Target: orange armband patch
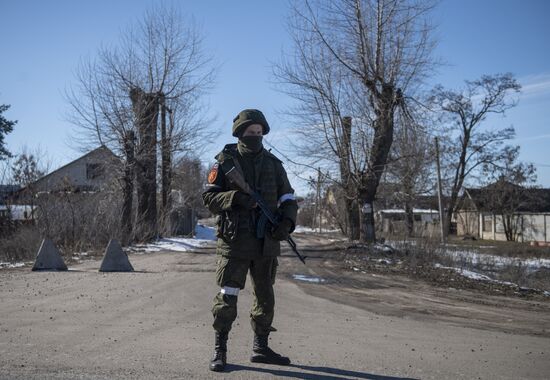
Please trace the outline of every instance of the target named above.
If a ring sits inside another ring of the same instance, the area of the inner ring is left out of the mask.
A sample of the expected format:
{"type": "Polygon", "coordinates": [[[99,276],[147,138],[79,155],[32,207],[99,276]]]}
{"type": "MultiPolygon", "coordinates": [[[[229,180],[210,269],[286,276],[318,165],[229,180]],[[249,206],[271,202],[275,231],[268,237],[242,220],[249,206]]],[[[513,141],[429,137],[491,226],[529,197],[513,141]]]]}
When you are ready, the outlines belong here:
{"type": "Polygon", "coordinates": [[[213,183],[214,183],[216,179],[218,174],[218,170],[219,164],[217,163],[215,164],[214,164],[210,171],[208,175],[208,183],[212,184],[213,183]]]}

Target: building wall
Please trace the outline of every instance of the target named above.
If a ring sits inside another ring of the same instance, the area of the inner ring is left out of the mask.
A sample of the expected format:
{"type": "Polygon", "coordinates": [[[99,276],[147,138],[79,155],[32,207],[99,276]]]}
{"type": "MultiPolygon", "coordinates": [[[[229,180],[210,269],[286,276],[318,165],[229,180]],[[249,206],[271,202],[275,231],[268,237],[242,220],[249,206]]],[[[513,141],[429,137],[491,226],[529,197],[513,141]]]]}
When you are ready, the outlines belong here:
{"type": "MultiPolygon", "coordinates": [[[[380,230],[380,232],[398,235],[405,235],[407,232],[407,227],[405,219],[405,212],[400,210],[395,210],[390,212],[381,210],[375,214],[376,224],[380,230]]],[[[415,236],[431,237],[439,235],[439,216],[437,212],[413,212],[413,228],[415,236]]]]}
{"type": "Polygon", "coordinates": [[[474,211],[461,211],[456,213],[455,212],[455,217],[457,225],[457,236],[463,236],[468,235],[478,237],[480,237],[479,214],[474,211]]]}
{"type": "MultiPolygon", "coordinates": [[[[542,242],[550,242],[550,213],[542,213],[538,214],[532,213],[525,213],[521,214],[517,214],[519,223],[521,227],[519,228],[520,234],[517,241],[524,242],[529,242],[533,241],[542,242]]],[[[479,236],[483,239],[489,240],[506,241],[506,236],[503,227],[501,217],[497,215],[493,215],[486,213],[488,214],[480,214],[479,219],[479,236]]]]}
{"type": "Polygon", "coordinates": [[[546,234],[545,221],[550,221],[549,215],[525,215],[523,223],[524,223],[524,232],[523,237],[524,241],[548,241],[548,235],[546,234]]]}

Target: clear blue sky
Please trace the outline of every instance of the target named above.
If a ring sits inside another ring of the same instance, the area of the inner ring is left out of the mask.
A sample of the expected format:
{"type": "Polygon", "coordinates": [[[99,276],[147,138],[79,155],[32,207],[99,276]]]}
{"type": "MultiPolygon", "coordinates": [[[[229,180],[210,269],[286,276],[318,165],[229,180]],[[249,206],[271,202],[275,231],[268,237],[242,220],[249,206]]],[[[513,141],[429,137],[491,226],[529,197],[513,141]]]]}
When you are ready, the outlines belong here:
{"type": "MultiPolygon", "coordinates": [[[[67,108],[61,92],[73,81],[73,73],[81,57],[94,54],[101,45],[116,42],[120,31],[142,15],[154,2],[149,0],[87,1],[60,0],[54,1],[0,0],[2,46],[0,52],[0,104],[12,104],[5,116],[19,121],[13,133],[7,137],[8,148],[16,153],[25,143],[31,149],[39,145],[48,152],[56,167],[80,155],[69,147],[67,136],[73,127],[63,119],[67,108]]],[[[438,27],[439,45],[435,54],[447,63],[432,80],[447,87],[457,87],[466,79],[475,79],[483,74],[513,72],[525,87],[519,105],[508,113],[505,119],[491,119],[488,126],[515,126],[518,138],[516,142],[522,146],[521,159],[537,164],[539,183],[550,188],[550,70],[550,1],[542,0],[442,0],[432,16],[438,27]]],[[[183,14],[191,15],[201,24],[205,37],[205,48],[222,64],[216,86],[209,99],[212,113],[218,116],[216,127],[223,131],[218,142],[203,159],[207,162],[222,145],[232,139],[229,132],[232,119],[239,110],[252,107],[262,109],[275,130],[281,131],[289,127],[278,112],[291,101],[274,90],[270,64],[280,58],[282,48],[291,48],[286,30],[287,1],[230,1],[198,0],[177,2],[183,14]]]]}

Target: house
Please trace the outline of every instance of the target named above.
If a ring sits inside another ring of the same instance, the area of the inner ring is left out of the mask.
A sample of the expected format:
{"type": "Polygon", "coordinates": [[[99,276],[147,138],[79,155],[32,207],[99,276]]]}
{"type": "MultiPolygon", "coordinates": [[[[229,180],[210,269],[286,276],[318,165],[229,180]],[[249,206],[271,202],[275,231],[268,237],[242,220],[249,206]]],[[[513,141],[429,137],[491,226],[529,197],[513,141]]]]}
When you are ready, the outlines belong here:
{"type": "MultiPolygon", "coordinates": [[[[404,208],[406,196],[400,190],[401,188],[399,184],[384,182],[380,185],[374,205],[375,226],[379,232],[390,234],[404,234],[408,233],[406,212],[404,208]]],[[[437,195],[415,195],[409,202],[413,211],[413,234],[417,236],[434,236],[440,233],[439,223],[438,200],[437,195]]],[[[326,201],[329,209],[332,208],[337,213],[346,207],[343,201],[343,195],[341,189],[334,184],[327,189],[326,201]]]]}
{"type": "Polygon", "coordinates": [[[466,188],[458,210],[455,214],[458,235],[471,235],[482,239],[493,240],[513,240],[523,242],[550,242],[550,189],[540,188],[526,188],[502,181],[498,181],[483,188],[466,188]]]}
{"type": "MultiPolygon", "coordinates": [[[[406,214],[405,210],[397,208],[392,209],[383,209],[375,212],[375,219],[378,226],[383,233],[403,233],[407,230],[406,223],[406,214]]],[[[413,208],[413,227],[415,235],[432,235],[438,233],[439,217],[439,213],[437,209],[425,209],[413,208]]]]}
{"type": "Polygon", "coordinates": [[[36,206],[28,205],[0,205],[0,218],[6,218],[6,219],[18,222],[32,222],[36,210],[36,206]]]}
{"type": "Polygon", "coordinates": [[[19,205],[13,204],[13,200],[21,188],[17,185],[0,185],[0,219],[9,220],[24,223],[32,223],[35,207],[31,205],[19,205]]]}
{"type": "Polygon", "coordinates": [[[7,204],[0,210],[0,214],[4,214],[13,220],[26,221],[31,221],[35,219],[37,207],[37,198],[52,196],[62,193],[96,193],[110,184],[115,177],[115,173],[120,162],[111,150],[104,146],[100,146],[77,159],[40,178],[27,186],[10,193],[7,204]]]}
{"type": "Polygon", "coordinates": [[[81,191],[88,191],[93,192],[100,191],[114,179],[116,170],[120,165],[120,161],[109,148],[105,146],[101,146],[75,160],[42,177],[29,186],[34,193],[45,193],[64,191],[68,190],[76,192],[81,191]]]}

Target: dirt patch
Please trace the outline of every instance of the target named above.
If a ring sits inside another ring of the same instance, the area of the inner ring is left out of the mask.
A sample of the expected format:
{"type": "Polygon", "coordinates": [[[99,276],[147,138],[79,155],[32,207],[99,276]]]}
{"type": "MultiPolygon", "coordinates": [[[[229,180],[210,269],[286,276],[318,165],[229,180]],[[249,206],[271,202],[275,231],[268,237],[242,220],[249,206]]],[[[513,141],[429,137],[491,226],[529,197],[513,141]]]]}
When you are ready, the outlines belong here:
{"type": "Polygon", "coordinates": [[[426,321],[451,323],[455,325],[508,332],[550,337],[550,297],[545,296],[539,291],[523,290],[516,287],[468,279],[449,269],[418,266],[413,270],[405,264],[405,260],[396,257],[394,253],[385,255],[381,253],[370,257],[353,250],[346,249],[344,243],[334,241],[325,243],[322,250],[316,250],[314,244],[320,241],[318,237],[306,236],[297,236],[296,240],[309,257],[306,266],[289,257],[291,252],[284,250],[285,258],[281,260],[280,273],[297,284],[309,294],[328,299],[340,303],[357,307],[380,314],[426,321]],[[297,273],[320,281],[304,281],[294,278],[297,273]]]}

